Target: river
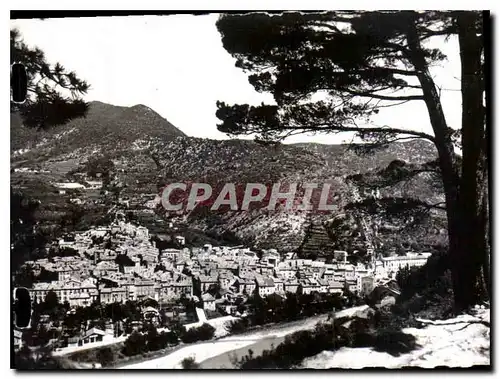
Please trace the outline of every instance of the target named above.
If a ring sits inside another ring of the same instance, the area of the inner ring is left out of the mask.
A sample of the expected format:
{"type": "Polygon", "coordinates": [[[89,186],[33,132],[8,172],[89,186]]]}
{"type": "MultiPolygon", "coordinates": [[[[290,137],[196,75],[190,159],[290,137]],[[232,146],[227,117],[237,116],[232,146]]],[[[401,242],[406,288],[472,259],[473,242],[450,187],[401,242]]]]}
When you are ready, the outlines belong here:
{"type": "MultiPolygon", "coordinates": [[[[271,348],[272,345],[276,346],[283,341],[285,336],[300,330],[306,330],[313,329],[316,324],[321,321],[326,321],[329,315],[325,314],[297,321],[289,322],[242,334],[229,336],[208,342],[191,345],[181,348],[165,356],[121,367],[121,369],[178,369],[182,368],[181,363],[183,359],[190,357],[194,358],[196,362],[200,363],[201,368],[208,369],[231,368],[231,356],[235,356],[239,358],[248,353],[248,349],[252,349],[256,355],[260,354],[263,350],[271,348]]],[[[336,313],[337,318],[351,315],[358,311],[366,309],[368,306],[364,305],[343,310],[336,313]]]]}

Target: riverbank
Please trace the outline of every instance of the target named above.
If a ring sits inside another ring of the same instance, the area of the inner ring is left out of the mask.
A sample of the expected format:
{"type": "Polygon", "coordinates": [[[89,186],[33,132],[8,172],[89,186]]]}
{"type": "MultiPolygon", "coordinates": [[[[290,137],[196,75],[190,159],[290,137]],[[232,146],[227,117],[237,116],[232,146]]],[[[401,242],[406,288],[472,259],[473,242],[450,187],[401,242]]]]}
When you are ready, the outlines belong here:
{"type": "MultiPolygon", "coordinates": [[[[135,364],[127,365],[119,368],[124,369],[182,369],[181,363],[184,358],[192,357],[196,362],[200,362],[207,368],[222,368],[220,367],[212,367],[220,363],[227,365],[232,354],[243,355],[247,353],[249,349],[268,349],[273,345],[275,346],[280,343],[285,336],[300,330],[306,330],[314,328],[318,322],[327,320],[329,314],[324,314],[302,320],[289,322],[258,330],[230,336],[207,342],[183,347],[160,358],[152,359],[135,364]]],[[[337,312],[336,316],[339,317],[349,316],[358,311],[366,309],[368,306],[364,305],[347,309],[337,312]]]]}

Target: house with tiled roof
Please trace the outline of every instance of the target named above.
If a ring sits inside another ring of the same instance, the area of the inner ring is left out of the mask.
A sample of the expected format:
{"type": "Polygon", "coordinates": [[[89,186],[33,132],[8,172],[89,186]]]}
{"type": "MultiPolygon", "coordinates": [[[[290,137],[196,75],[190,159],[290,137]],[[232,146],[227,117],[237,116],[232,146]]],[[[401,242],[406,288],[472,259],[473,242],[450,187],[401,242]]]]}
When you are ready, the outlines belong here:
{"type": "Polygon", "coordinates": [[[274,277],[273,279],[275,290],[275,292],[279,293],[283,293],[285,292],[284,287],[284,280],[278,277],[274,277]]]}
{"type": "Polygon", "coordinates": [[[217,276],[211,276],[201,275],[197,277],[199,278],[194,279],[194,292],[198,294],[203,293],[207,291],[213,286],[217,285],[218,281],[217,276]]]}
{"type": "Polygon", "coordinates": [[[118,265],[113,262],[106,261],[102,261],[97,264],[94,269],[93,272],[96,277],[99,277],[107,275],[114,272],[118,272],[120,270],[119,269],[118,265]]]}
{"type": "Polygon", "coordinates": [[[230,271],[233,274],[237,274],[239,271],[239,264],[236,262],[232,260],[226,260],[221,263],[220,268],[221,269],[230,271]]]}
{"type": "Polygon", "coordinates": [[[317,280],[310,278],[304,278],[306,279],[302,279],[298,282],[300,283],[300,288],[303,294],[310,294],[316,292],[320,292],[321,287],[317,280]]]}
{"type": "Polygon", "coordinates": [[[71,300],[78,304],[78,300],[73,300],[79,296],[73,296],[71,299],[71,295],[76,295],[85,293],[89,294],[88,300],[91,302],[97,298],[96,285],[90,280],[81,281],[74,278],[71,278],[63,282],[58,281],[49,283],[40,282],[38,283],[34,283],[33,288],[29,289],[31,297],[34,301],[39,303],[44,301],[47,294],[52,290],[57,296],[59,302],[63,303],[67,301],[71,304],[71,300]]]}
{"type": "Polygon", "coordinates": [[[204,293],[201,297],[201,301],[203,305],[203,309],[213,311],[215,311],[216,308],[215,299],[212,295],[208,293],[204,293]]]}
{"type": "Polygon", "coordinates": [[[228,301],[232,303],[237,297],[237,295],[230,289],[220,289],[220,290],[218,293],[218,294],[223,301],[228,301]]]}
{"type": "Polygon", "coordinates": [[[97,289],[94,289],[94,290],[87,292],[70,294],[68,298],[68,303],[69,301],[70,306],[76,306],[85,307],[89,306],[98,299],[98,293],[97,289]]]}
{"type": "Polygon", "coordinates": [[[291,278],[289,279],[285,279],[284,282],[284,290],[285,292],[296,293],[298,289],[299,285],[299,281],[295,278],[291,278]]]}
{"type": "Polygon", "coordinates": [[[343,292],[344,287],[344,283],[343,283],[339,281],[329,281],[328,284],[328,293],[332,293],[331,294],[335,293],[342,294],[343,292]]]}
{"type": "Polygon", "coordinates": [[[161,251],[160,255],[160,259],[161,261],[166,260],[173,262],[175,262],[180,259],[181,251],[180,249],[170,248],[166,248],[161,251]]]}
{"type": "Polygon", "coordinates": [[[264,276],[272,276],[274,272],[274,267],[271,265],[263,263],[258,263],[254,270],[258,273],[264,276]]]}
{"type": "Polygon", "coordinates": [[[326,280],[322,279],[316,279],[316,283],[317,282],[319,286],[318,291],[320,293],[327,293],[328,291],[328,283],[326,280]]]}
{"type": "Polygon", "coordinates": [[[226,270],[221,270],[219,273],[218,278],[218,282],[221,288],[227,289],[233,284],[235,280],[235,275],[230,272],[226,270]]]}
{"type": "Polygon", "coordinates": [[[238,293],[245,293],[248,295],[252,295],[256,288],[255,274],[251,275],[247,274],[246,276],[241,276],[237,278],[233,284],[233,287],[236,289],[238,293]]]}
{"type": "Polygon", "coordinates": [[[249,266],[244,264],[240,264],[239,272],[238,276],[243,277],[253,275],[255,274],[255,272],[254,268],[250,267],[249,266]]]}
{"type": "Polygon", "coordinates": [[[135,281],[136,292],[136,296],[138,300],[140,300],[147,297],[154,297],[155,295],[154,285],[154,281],[145,279],[139,279],[135,281]]]}
{"type": "Polygon", "coordinates": [[[285,279],[295,278],[297,273],[297,269],[284,262],[280,262],[276,268],[274,270],[275,275],[278,277],[285,279]]]}
{"type": "Polygon", "coordinates": [[[193,279],[185,275],[180,274],[176,274],[173,278],[165,282],[161,281],[161,288],[159,292],[159,301],[166,301],[180,298],[184,296],[190,297],[193,296],[193,279]]]}
{"type": "Polygon", "coordinates": [[[105,304],[117,302],[121,303],[125,303],[128,299],[128,294],[126,289],[124,288],[117,287],[115,288],[103,288],[99,290],[99,292],[100,302],[105,304]]]}
{"type": "Polygon", "coordinates": [[[279,253],[275,250],[277,249],[270,249],[265,251],[264,250],[261,260],[262,263],[268,264],[272,266],[272,267],[276,267],[279,263],[281,259],[279,253]]]}
{"type": "Polygon", "coordinates": [[[274,283],[273,278],[272,278],[268,276],[257,276],[255,280],[256,280],[256,287],[259,293],[259,295],[263,297],[271,294],[275,292],[275,287],[274,283]]]}
{"type": "Polygon", "coordinates": [[[94,343],[99,342],[108,341],[112,340],[113,336],[111,333],[111,335],[100,329],[96,328],[91,328],[86,332],[80,340],[78,344],[80,346],[94,343]]]}
{"type": "Polygon", "coordinates": [[[62,282],[68,279],[72,276],[76,274],[78,272],[78,268],[73,265],[66,264],[62,262],[56,266],[54,270],[58,275],[58,281],[62,282]]]}

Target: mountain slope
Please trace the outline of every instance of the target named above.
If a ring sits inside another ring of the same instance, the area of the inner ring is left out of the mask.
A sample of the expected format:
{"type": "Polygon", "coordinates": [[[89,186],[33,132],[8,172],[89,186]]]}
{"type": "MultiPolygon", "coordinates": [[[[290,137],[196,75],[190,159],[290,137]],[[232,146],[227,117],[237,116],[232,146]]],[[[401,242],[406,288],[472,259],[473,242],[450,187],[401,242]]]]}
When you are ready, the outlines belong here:
{"type": "Polygon", "coordinates": [[[14,161],[18,159],[36,160],[54,158],[64,154],[71,154],[86,153],[93,151],[128,149],[134,141],[143,138],[156,137],[168,139],[186,135],[155,112],[144,105],[136,105],[132,107],[121,107],[94,101],[89,104],[89,109],[87,117],[73,120],[67,124],[47,131],[28,130],[22,126],[20,118],[16,115],[11,115],[11,149],[15,151],[21,149],[30,149],[22,154],[13,154],[14,161]]]}
{"type": "MultiPolygon", "coordinates": [[[[129,210],[147,215],[145,223],[153,223],[159,217],[151,214],[150,203],[155,199],[165,184],[173,182],[206,182],[219,187],[225,183],[265,183],[288,182],[331,183],[332,187],[329,202],[337,205],[337,210],[328,214],[307,214],[303,212],[270,212],[257,208],[247,212],[211,212],[201,207],[180,217],[191,227],[219,235],[229,232],[246,242],[262,248],[276,247],[282,250],[298,250],[304,255],[328,255],[335,248],[361,248],[371,239],[378,238],[387,249],[404,241],[408,247],[415,243],[426,246],[442,242],[443,219],[440,214],[413,229],[394,220],[381,221],[372,215],[363,215],[347,209],[349,205],[369,196],[347,179],[354,174],[371,175],[397,159],[414,163],[420,163],[434,159],[436,155],[432,145],[419,140],[396,143],[369,156],[358,156],[345,145],[297,144],[292,145],[264,146],[251,141],[233,139],[221,141],[188,137],[152,110],[142,105],[126,108],[93,101],[87,118],[73,121],[62,127],[45,133],[26,131],[15,115],[11,116],[12,168],[35,169],[44,173],[14,172],[10,178],[14,187],[23,188],[33,196],[43,199],[51,183],[76,180],[75,174],[86,172],[86,161],[98,157],[104,157],[112,162],[112,185],[119,190],[119,198],[129,200],[129,210]],[[372,229],[376,223],[381,224],[376,233],[372,229]]],[[[433,179],[422,174],[406,183],[379,190],[385,196],[409,196],[435,203],[442,201],[442,192],[433,179]]],[[[64,209],[69,198],[55,194],[52,186],[50,200],[52,209],[64,209]],[[61,204],[56,206],[58,196],[61,204]]],[[[98,195],[92,206],[99,203],[104,213],[117,202],[109,196],[98,195]]],[[[158,206],[155,211],[163,217],[165,212],[158,206]]],[[[84,192],[73,196],[85,197],[84,192]]]]}

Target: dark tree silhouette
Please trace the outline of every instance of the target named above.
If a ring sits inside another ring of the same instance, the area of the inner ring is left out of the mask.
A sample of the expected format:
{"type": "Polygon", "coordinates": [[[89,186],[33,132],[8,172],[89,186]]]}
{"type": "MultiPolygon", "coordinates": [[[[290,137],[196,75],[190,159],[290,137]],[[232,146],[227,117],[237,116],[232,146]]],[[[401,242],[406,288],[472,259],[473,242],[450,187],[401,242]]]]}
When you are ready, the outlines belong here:
{"type": "Polygon", "coordinates": [[[57,359],[53,356],[49,347],[39,347],[32,350],[25,344],[21,349],[14,354],[14,368],[21,371],[28,370],[45,370],[68,369],[75,368],[70,365],[68,360],[67,362],[57,359]]]}
{"type": "Polygon", "coordinates": [[[199,369],[200,367],[193,357],[186,357],[188,358],[184,358],[181,363],[182,364],[182,368],[188,370],[199,369]]]}
{"type": "MultiPolygon", "coordinates": [[[[27,99],[23,104],[11,103],[11,112],[17,112],[21,115],[24,126],[43,129],[63,124],[75,118],[85,116],[89,105],[81,99],[81,95],[87,93],[89,86],[86,82],[78,78],[74,72],[69,72],[59,63],[52,65],[48,63],[42,50],[28,46],[22,39],[20,32],[13,28],[10,32],[10,60],[11,64],[18,62],[23,64],[26,68],[28,89],[27,99]]],[[[44,236],[37,231],[34,214],[38,206],[38,202],[28,198],[23,194],[15,191],[11,188],[11,259],[12,271],[16,270],[21,263],[30,258],[31,253],[46,242],[44,236]]]]}
{"type": "Polygon", "coordinates": [[[124,342],[124,346],[122,351],[124,355],[129,356],[133,356],[142,353],[146,351],[146,342],[147,340],[145,336],[135,330],[124,342]]]}
{"type": "Polygon", "coordinates": [[[11,64],[18,62],[23,64],[26,69],[28,84],[28,95],[26,101],[22,104],[11,103],[11,111],[18,111],[22,117],[24,126],[44,129],[54,126],[63,124],[75,118],[85,116],[89,106],[80,96],[86,94],[90,87],[86,82],[78,78],[75,72],[68,71],[59,63],[52,65],[47,62],[44,52],[40,48],[28,46],[22,39],[20,32],[16,29],[12,29],[10,33],[10,43],[11,51],[10,60],[11,64]]]}
{"type": "Polygon", "coordinates": [[[46,241],[44,236],[37,232],[36,227],[36,223],[35,213],[39,206],[39,201],[28,197],[22,192],[15,190],[11,186],[11,216],[10,220],[11,246],[11,263],[12,271],[15,272],[24,261],[36,258],[32,253],[39,247],[43,246],[46,241]]]}
{"type": "Polygon", "coordinates": [[[54,291],[50,290],[47,294],[45,298],[43,303],[43,307],[46,312],[53,312],[55,311],[59,304],[58,296],[57,295],[54,291]]]}
{"type": "MultiPolygon", "coordinates": [[[[278,141],[293,135],[307,132],[322,133],[352,132],[365,143],[355,146],[363,152],[386,146],[392,142],[410,139],[423,139],[432,142],[437,150],[438,160],[388,178],[394,182],[407,178],[418,170],[431,168],[439,174],[446,199],[444,210],[447,218],[450,261],[453,279],[455,307],[460,310],[475,304],[481,295],[489,296],[489,240],[488,213],[487,136],[483,98],[486,81],[483,37],[488,31],[483,28],[489,25],[489,14],[473,11],[334,12],[305,13],[222,15],[217,23],[224,47],[236,60],[236,66],[249,73],[249,81],[257,91],[272,93],[276,104],[255,106],[244,104],[229,105],[222,102],[217,102],[218,129],[230,135],[254,135],[259,140],[278,141]],[[458,131],[449,127],[444,114],[438,89],[430,73],[430,66],[446,58],[440,50],[427,47],[426,42],[434,36],[458,36],[461,60],[462,124],[458,131]],[[434,134],[411,130],[400,126],[360,127],[356,121],[366,119],[383,108],[410,101],[425,101],[434,134]],[[323,94],[323,100],[315,101],[312,95],[323,94]],[[454,153],[457,147],[461,147],[462,155],[454,153]]],[[[408,205],[433,208],[435,204],[396,204],[407,210],[408,205]]]]}
{"type": "Polygon", "coordinates": [[[109,347],[105,347],[97,351],[97,358],[102,367],[106,367],[111,365],[114,361],[115,359],[115,355],[113,349],[109,347]]]}
{"type": "Polygon", "coordinates": [[[159,343],[159,339],[157,330],[155,326],[151,324],[149,324],[147,328],[146,340],[147,344],[147,349],[150,351],[155,351],[159,349],[160,348],[159,343]]]}
{"type": "Polygon", "coordinates": [[[135,264],[129,256],[125,254],[118,254],[116,258],[115,259],[115,263],[120,266],[134,266],[135,264]]]}

